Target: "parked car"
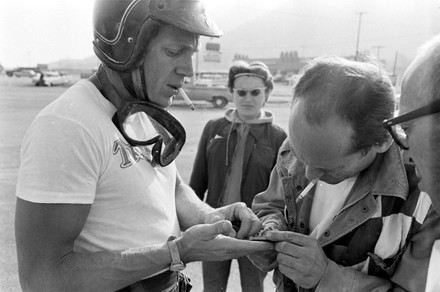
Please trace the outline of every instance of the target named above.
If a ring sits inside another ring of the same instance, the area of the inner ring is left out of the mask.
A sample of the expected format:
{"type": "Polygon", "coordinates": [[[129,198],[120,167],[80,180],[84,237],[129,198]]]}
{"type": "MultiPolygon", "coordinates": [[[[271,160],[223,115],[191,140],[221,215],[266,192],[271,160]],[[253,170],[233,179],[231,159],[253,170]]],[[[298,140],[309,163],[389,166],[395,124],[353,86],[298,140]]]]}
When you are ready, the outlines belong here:
{"type": "Polygon", "coordinates": [[[289,73],[284,74],[280,73],[276,74],[273,78],[274,82],[289,85],[294,85],[297,81],[298,75],[289,72],[289,73]]]}
{"type": "Polygon", "coordinates": [[[298,81],[299,76],[296,74],[288,74],[286,77],[286,85],[290,85],[291,86],[295,85],[298,81]]]}
{"type": "Polygon", "coordinates": [[[280,82],[281,83],[285,83],[286,81],[286,75],[281,73],[278,73],[273,76],[273,81],[276,83],[280,82]]]}
{"type": "Polygon", "coordinates": [[[17,77],[33,77],[37,74],[36,73],[35,71],[31,69],[20,68],[16,68],[11,70],[6,70],[6,75],[10,77],[14,76],[17,77]]]}
{"type": "MultiPolygon", "coordinates": [[[[226,85],[213,85],[201,83],[185,83],[182,88],[188,96],[192,101],[207,101],[212,103],[214,107],[218,108],[222,108],[226,106],[228,102],[233,101],[232,96],[228,89],[226,85]]],[[[184,99],[179,93],[176,97],[176,99],[184,99]]]]}
{"type": "Polygon", "coordinates": [[[36,74],[32,79],[33,84],[37,86],[50,86],[65,85],[68,81],[68,80],[65,75],[57,71],[40,71],[42,72],[36,74]]]}

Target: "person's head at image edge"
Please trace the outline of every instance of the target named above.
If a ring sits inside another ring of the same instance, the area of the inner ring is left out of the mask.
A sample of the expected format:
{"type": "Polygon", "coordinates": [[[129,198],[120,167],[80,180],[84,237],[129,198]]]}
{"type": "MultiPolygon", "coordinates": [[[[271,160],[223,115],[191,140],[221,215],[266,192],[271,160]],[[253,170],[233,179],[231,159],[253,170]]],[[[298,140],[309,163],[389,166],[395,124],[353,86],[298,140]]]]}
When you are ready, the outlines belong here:
{"type": "Polygon", "coordinates": [[[221,37],[222,33],[211,19],[206,15],[203,1],[199,0],[96,0],[94,10],[94,39],[93,43],[95,53],[102,63],[103,69],[110,80],[112,86],[122,100],[146,100],[165,108],[170,106],[174,97],[183,83],[185,77],[193,76],[192,56],[197,49],[199,36],[221,37]]]}
{"type": "Polygon", "coordinates": [[[330,184],[335,184],[358,174],[372,163],[378,154],[386,152],[391,145],[392,139],[382,125],[383,120],[392,116],[395,108],[395,98],[393,86],[386,72],[378,66],[370,63],[353,61],[338,57],[325,56],[315,59],[304,69],[295,87],[289,123],[290,146],[295,155],[306,167],[306,175],[308,179],[319,179],[330,184]]]}
{"type": "Polygon", "coordinates": [[[409,155],[414,161],[418,175],[421,179],[419,183],[419,188],[430,196],[434,207],[439,214],[440,212],[440,182],[439,180],[440,172],[440,63],[440,34],[425,44],[420,48],[416,57],[405,71],[402,81],[400,103],[400,116],[424,107],[429,109],[428,113],[409,119],[405,119],[400,125],[406,133],[405,143],[407,144],[409,155]]]}
{"type": "Polygon", "coordinates": [[[230,92],[231,92],[238,116],[242,120],[249,120],[257,118],[260,116],[262,107],[265,105],[274,87],[273,78],[268,68],[264,63],[257,61],[249,63],[242,61],[237,61],[230,67],[228,79],[228,87],[230,92]]]}

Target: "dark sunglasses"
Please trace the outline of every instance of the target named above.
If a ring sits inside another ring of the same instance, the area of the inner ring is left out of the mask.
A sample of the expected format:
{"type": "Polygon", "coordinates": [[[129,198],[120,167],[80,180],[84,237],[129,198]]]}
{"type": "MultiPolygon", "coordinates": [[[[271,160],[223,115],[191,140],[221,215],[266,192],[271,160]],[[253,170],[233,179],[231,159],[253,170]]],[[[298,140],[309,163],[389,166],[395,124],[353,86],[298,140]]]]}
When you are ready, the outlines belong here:
{"type": "Polygon", "coordinates": [[[242,89],[238,89],[234,88],[233,91],[239,95],[241,97],[243,97],[247,95],[247,93],[250,93],[252,97],[253,96],[255,97],[260,95],[264,91],[266,87],[261,87],[263,88],[256,88],[248,90],[242,89]]]}
{"type": "Polygon", "coordinates": [[[440,112],[440,100],[435,100],[427,105],[393,118],[384,120],[383,125],[388,131],[393,138],[397,145],[399,145],[402,149],[407,150],[409,149],[409,145],[408,145],[405,132],[401,126],[400,123],[406,122],[410,120],[433,114],[440,112]]]}
{"type": "Polygon", "coordinates": [[[172,162],[179,154],[186,140],[186,134],[182,125],[172,115],[162,108],[149,102],[143,101],[129,101],[122,104],[115,114],[112,119],[116,126],[128,143],[132,146],[143,146],[154,145],[151,150],[153,162],[162,166],[166,166],[172,162]]]}

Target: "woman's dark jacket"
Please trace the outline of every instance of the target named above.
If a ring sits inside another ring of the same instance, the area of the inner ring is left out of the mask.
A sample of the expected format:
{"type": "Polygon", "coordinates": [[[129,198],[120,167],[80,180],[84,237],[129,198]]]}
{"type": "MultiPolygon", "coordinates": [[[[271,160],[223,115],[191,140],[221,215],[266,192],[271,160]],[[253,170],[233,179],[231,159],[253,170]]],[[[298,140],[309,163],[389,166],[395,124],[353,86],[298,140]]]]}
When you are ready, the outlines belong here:
{"type": "MultiPolygon", "coordinates": [[[[233,123],[228,119],[224,117],[212,120],[207,123],[203,131],[196,156],[189,184],[200,198],[203,199],[207,190],[206,202],[213,207],[218,207],[223,206],[225,185],[227,175],[230,170],[232,157],[236,148],[238,135],[237,129],[241,124],[233,123]]],[[[265,190],[268,185],[271,171],[275,164],[279,148],[287,136],[283,129],[271,122],[270,123],[252,124],[249,125],[250,129],[246,141],[243,162],[241,185],[241,201],[246,203],[249,208],[251,206],[253,199],[256,194],[265,190]]]]}

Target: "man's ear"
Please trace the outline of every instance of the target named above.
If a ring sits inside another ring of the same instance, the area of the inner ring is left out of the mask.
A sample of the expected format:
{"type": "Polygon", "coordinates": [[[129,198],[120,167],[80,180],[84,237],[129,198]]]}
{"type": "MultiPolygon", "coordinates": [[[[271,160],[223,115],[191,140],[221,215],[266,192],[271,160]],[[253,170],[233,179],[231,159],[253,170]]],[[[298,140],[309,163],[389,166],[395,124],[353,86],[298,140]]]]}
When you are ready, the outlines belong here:
{"type": "Polygon", "coordinates": [[[393,142],[393,139],[390,137],[389,137],[382,143],[378,143],[372,146],[373,150],[377,152],[375,153],[383,153],[387,151],[393,142]]]}

